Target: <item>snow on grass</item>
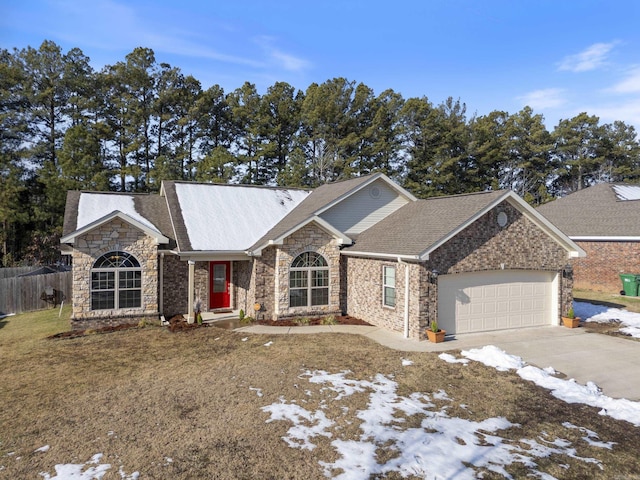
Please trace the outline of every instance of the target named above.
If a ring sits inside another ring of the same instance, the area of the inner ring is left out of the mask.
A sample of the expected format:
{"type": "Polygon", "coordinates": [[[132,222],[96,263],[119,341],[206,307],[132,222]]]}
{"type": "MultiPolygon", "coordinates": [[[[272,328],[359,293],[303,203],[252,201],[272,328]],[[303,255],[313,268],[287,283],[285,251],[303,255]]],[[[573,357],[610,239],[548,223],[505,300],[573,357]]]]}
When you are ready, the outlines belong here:
{"type": "Polygon", "coordinates": [[[574,309],[575,315],[581,318],[585,321],[601,323],[606,323],[618,321],[624,326],[619,331],[624,334],[629,335],[635,338],[640,338],[640,313],[631,312],[623,309],[611,308],[606,306],[593,304],[585,302],[574,302],[574,309]]]}
{"type": "Polygon", "coordinates": [[[441,353],[440,355],[439,353],[439,358],[447,362],[448,363],[460,363],[465,364],[465,365],[469,363],[469,359],[459,359],[448,353],[441,353]]]}
{"type": "MultiPolygon", "coordinates": [[[[367,406],[355,413],[360,422],[360,437],[354,438],[341,438],[341,431],[336,425],[338,419],[328,418],[322,409],[311,411],[281,398],[279,402],[262,408],[271,415],[267,422],[286,421],[293,423],[283,440],[291,447],[312,450],[318,437],[334,438],[331,443],[339,457],[334,462],[320,461],[326,477],[347,480],[364,479],[393,472],[399,473],[402,477],[474,479],[488,471],[511,478],[505,467],[516,463],[524,465],[532,477],[548,479],[553,477],[539,470],[535,459],[558,455],[566,455],[581,461],[603,467],[597,459],[580,457],[569,441],[562,439],[548,439],[544,432],[536,439],[521,439],[513,441],[499,435],[500,431],[520,427],[501,417],[488,418],[479,422],[450,416],[447,412],[448,404],[438,409],[431,399],[447,402],[453,402],[442,389],[430,395],[416,392],[408,396],[398,396],[396,382],[379,373],[371,381],[348,378],[349,372],[330,374],[324,371],[307,371],[303,375],[310,383],[322,385],[321,394],[330,395],[332,404],[355,394],[364,394],[368,396],[367,406]],[[420,420],[420,427],[402,427],[410,416],[414,426],[417,415],[420,420]],[[382,461],[378,454],[381,450],[391,454],[382,461]]],[[[585,430],[589,445],[610,448],[600,444],[596,433],[585,430]]],[[[342,408],[343,416],[349,411],[342,408]]],[[[579,428],[572,425],[564,428],[579,428]]],[[[504,363],[512,364],[513,360],[504,363]]]]}
{"type": "MultiPolygon", "coordinates": [[[[40,475],[46,480],[101,480],[111,468],[111,464],[106,463],[102,464],[100,462],[103,456],[102,452],[93,456],[90,460],[82,464],[59,464],[55,465],[55,476],[51,476],[48,472],[40,472],[40,475]]],[[[140,476],[140,472],[134,472],[130,475],[125,472],[121,465],[118,471],[121,480],[138,480],[140,476]]]]}
{"type": "Polygon", "coordinates": [[[414,362],[410,360],[406,359],[402,359],[402,366],[409,366],[413,365],[414,362]]]}
{"type": "Polygon", "coordinates": [[[600,414],[609,416],[616,419],[628,421],[636,426],[640,426],[640,402],[636,402],[625,399],[614,399],[603,394],[594,382],[589,382],[585,385],[578,384],[574,379],[566,380],[554,377],[550,372],[527,364],[521,358],[508,354],[497,347],[490,345],[480,348],[460,352],[463,356],[495,368],[502,371],[514,369],[521,378],[531,381],[537,385],[550,390],[552,395],[568,403],[581,403],[601,409],[600,414]]]}
{"type": "Polygon", "coordinates": [[[50,449],[50,447],[49,445],[45,445],[45,446],[39,448],[34,451],[34,453],[39,452],[45,453],[46,452],[50,449]]]}
{"type": "Polygon", "coordinates": [[[270,342],[265,343],[264,346],[268,347],[272,345],[273,343],[273,341],[268,341],[270,342]]]}

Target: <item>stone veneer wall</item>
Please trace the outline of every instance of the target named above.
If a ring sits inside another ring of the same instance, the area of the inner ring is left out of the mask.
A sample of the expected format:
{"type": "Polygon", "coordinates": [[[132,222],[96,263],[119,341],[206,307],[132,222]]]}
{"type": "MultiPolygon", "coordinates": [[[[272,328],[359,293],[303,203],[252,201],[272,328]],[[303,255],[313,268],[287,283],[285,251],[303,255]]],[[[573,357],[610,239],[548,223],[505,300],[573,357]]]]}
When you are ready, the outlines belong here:
{"type": "Polygon", "coordinates": [[[255,303],[255,297],[254,292],[252,289],[252,278],[251,274],[253,269],[253,260],[249,261],[233,261],[233,271],[232,275],[233,279],[233,286],[234,292],[232,297],[232,301],[234,304],[234,308],[243,310],[247,316],[253,316],[255,315],[253,307],[255,303]]]}
{"type": "MultiPolygon", "coordinates": [[[[428,264],[429,270],[436,270],[441,274],[448,274],[489,270],[513,269],[554,271],[562,275],[562,270],[569,262],[569,256],[566,250],[557,243],[520,212],[508,203],[503,202],[454,237],[431,254],[428,264]],[[508,224],[501,228],[497,222],[497,214],[502,211],[507,214],[508,224]]],[[[560,313],[566,312],[572,303],[571,291],[574,284],[570,276],[562,281],[558,293],[560,313]]],[[[437,291],[434,296],[437,306],[437,291]]]]}
{"type": "Polygon", "coordinates": [[[587,256],[583,258],[574,258],[573,260],[575,288],[593,290],[611,293],[618,293],[624,288],[619,275],[623,273],[640,274],[640,242],[595,242],[577,241],[578,245],[585,250],[587,256]]]}
{"type": "Polygon", "coordinates": [[[425,337],[425,331],[428,320],[428,289],[423,288],[427,272],[423,263],[401,263],[391,260],[385,260],[347,256],[343,256],[343,281],[346,287],[343,291],[343,310],[348,314],[366,321],[374,325],[404,334],[405,304],[406,292],[405,287],[406,269],[409,269],[409,337],[420,339],[425,337]],[[383,266],[396,267],[396,307],[383,306],[383,266]]]}
{"type": "Polygon", "coordinates": [[[321,316],[341,313],[340,302],[340,250],[337,241],[329,234],[318,226],[312,223],[295,232],[284,240],[283,245],[276,250],[276,268],[274,274],[277,279],[274,283],[276,303],[273,319],[300,316],[321,316]],[[309,307],[289,307],[289,269],[293,261],[297,256],[306,251],[312,251],[321,254],[327,262],[329,267],[329,301],[328,305],[309,307]]]}
{"type": "Polygon", "coordinates": [[[158,300],[158,262],[157,247],[153,239],[120,219],[116,218],[77,238],[72,254],[73,264],[72,327],[78,329],[94,328],[125,323],[135,323],[141,319],[148,318],[157,319],[159,315],[158,300]],[[90,286],[91,278],[91,269],[95,261],[102,255],[112,251],[123,251],[131,254],[140,262],[142,274],[142,306],[138,308],[99,310],[91,310],[90,286]]]}

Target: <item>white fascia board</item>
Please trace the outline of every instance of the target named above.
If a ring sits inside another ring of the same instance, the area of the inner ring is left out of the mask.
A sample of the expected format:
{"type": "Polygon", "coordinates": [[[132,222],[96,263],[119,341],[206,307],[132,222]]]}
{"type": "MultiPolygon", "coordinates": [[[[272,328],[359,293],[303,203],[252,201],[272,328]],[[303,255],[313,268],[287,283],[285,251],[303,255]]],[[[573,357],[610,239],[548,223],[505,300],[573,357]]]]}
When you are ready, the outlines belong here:
{"type": "Polygon", "coordinates": [[[394,259],[398,261],[412,261],[414,262],[423,260],[419,256],[415,255],[394,254],[384,253],[367,252],[347,250],[342,250],[339,254],[346,256],[351,256],[373,258],[390,259],[394,259]]]}
{"type": "Polygon", "coordinates": [[[569,238],[574,241],[588,241],[599,242],[597,241],[606,242],[640,242],[640,237],[636,236],[570,236],[569,238]]]}
{"type": "Polygon", "coordinates": [[[313,213],[316,215],[320,215],[357,192],[365,188],[372,183],[379,179],[382,180],[390,186],[394,190],[398,192],[398,193],[411,201],[417,201],[416,197],[406,190],[394,182],[382,173],[378,173],[371,176],[368,180],[344,194],[332,202],[326,205],[313,213]]]}
{"type": "Polygon", "coordinates": [[[157,230],[150,228],[146,225],[118,210],[116,210],[108,214],[61,238],[60,243],[74,245],[77,237],[82,235],[116,218],[118,218],[142,231],[147,235],[155,239],[157,245],[169,243],[169,239],[157,230]]]}
{"type": "Polygon", "coordinates": [[[313,222],[317,224],[329,234],[339,241],[340,245],[351,245],[354,241],[342,232],[338,230],[325,220],[317,216],[312,216],[297,225],[278,237],[267,242],[249,253],[252,256],[261,256],[263,248],[273,245],[282,245],[285,239],[300,229],[313,222]]]}

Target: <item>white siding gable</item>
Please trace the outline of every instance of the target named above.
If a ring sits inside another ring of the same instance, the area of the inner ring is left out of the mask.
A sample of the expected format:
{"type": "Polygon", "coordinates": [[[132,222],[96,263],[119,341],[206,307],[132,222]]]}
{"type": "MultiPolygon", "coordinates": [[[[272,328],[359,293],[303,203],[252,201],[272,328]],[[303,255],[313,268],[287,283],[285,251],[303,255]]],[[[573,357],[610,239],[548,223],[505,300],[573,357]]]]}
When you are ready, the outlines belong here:
{"type": "Polygon", "coordinates": [[[378,180],[356,192],[324,212],[320,216],[334,227],[348,235],[358,234],[367,229],[409,202],[410,200],[403,196],[382,180],[378,180]]]}

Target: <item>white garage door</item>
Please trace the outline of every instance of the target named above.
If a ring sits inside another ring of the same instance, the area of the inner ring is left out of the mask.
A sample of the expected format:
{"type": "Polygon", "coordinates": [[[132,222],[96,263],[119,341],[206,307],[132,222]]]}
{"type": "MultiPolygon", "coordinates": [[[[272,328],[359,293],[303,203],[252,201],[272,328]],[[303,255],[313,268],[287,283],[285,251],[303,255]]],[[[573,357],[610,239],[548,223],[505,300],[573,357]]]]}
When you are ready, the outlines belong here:
{"type": "Polygon", "coordinates": [[[557,317],[557,274],[550,272],[509,270],[505,271],[493,271],[446,275],[438,277],[438,319],[440,328],[444,329],[449,333],[465,333],[548,325],[554,323],[553,319],[557,317]]]}

